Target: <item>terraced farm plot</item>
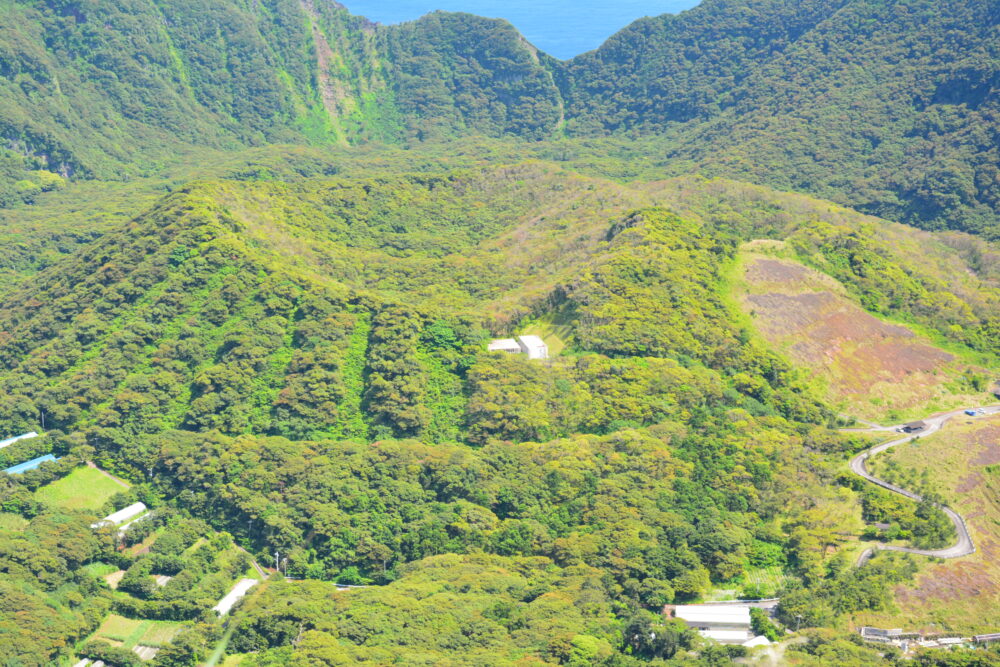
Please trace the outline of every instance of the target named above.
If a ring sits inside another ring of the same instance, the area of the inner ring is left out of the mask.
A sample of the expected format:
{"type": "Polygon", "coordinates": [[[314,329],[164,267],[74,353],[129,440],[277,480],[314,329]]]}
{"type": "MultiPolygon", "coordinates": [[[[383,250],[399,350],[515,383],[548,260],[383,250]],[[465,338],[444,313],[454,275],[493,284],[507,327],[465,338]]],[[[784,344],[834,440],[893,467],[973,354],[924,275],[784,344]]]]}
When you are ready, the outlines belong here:
{"type": "Polygon", "coordinates": [[[969,367],[954,355],[935,346],[906,327],[882,321],[868,313],[850,299],[842,285],[835,280],[794,261],[745,251],[742,258],[743,269],[737,288],[738,299],[763,337],[795,364],[816,373],[817,381],[822,383],[830,400],[844,411],[861,418],[896,421],[935,411],[984,402],[987,398],[962,382],[961,376],[969,367]]]}
{"type": "Polygon", "coordinates": [[[124,487],[95,468],[79,467],[65,477],[40,488],[35,493],[36,499],[47,504],[70,509],[81,509],[97,511],[114,495],[125,490],[124,487]]]}
{"type": "Polygon", "coordinates": [[[168,643],[182,629],[182,624],[168,621],[139,620],[126,618],[112,613],[94,633],[93,638],[100,639],[131,649],[137,645],[147,646],[158,648],[168,643]]]}
{"type": "Polygon", "coordinates": [[[924,559],[925,567],[912,584],[896,587],[895,596],[899,614],[858,614],[854,619],[855,624],[935,630],[948,629],[964,633],[1000,632],[1000,415],[987,417],[954,419],[938,433],[895,448],[881,455],[880,470],[890,461],[894,462],[902,481],[926,479],[944,498],[945,502],[965,517],[977,551],[971,556],[934,563],[924,559]]]}
{"type": "Polygon", "coordinates": [[[744,575],[744,586],[755,586],[767,596],[773,595],[795,579],[776,566],[771,567],[759,568],[747,571],[744,575]]]}

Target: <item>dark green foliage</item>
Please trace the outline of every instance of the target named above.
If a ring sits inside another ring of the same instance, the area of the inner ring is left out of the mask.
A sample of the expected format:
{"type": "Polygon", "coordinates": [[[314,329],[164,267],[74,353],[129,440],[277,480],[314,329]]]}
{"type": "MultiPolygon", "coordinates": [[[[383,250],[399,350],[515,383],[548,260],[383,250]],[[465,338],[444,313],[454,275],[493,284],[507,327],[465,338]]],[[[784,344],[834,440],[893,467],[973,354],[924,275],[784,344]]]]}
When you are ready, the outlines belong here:
{"type": "Polygon", "coordinates": [[[664,134],[659,153],[710,174],[721,174],[830,198],[880,216],[934,228],[950,227],[996,235],[998,117],[996,27],[996,7],[986,0],[946,4],[925,0],[891,4],[866,0],[790,2],[783,0],[714,1],[679,15],[642,19],[608,40],[602,48],[568,62],[561,85],[567,98],[568,131],[580,134],[623,131],[664,134]]]}
{"type": "MultiPolygon", "coordinates": [[[[505,558],[483,555],[463,556],[447,554],[402,567],[399,580],[387,586],[330,595],[326,587],[316,582],[273,584],[249,608],[236,624],[231,647],[241,652],[261,651],[252,664],[305,664],[318,660],[356,664],[390,664],[395,661],[432,664],[450,660],[469,663],[510,664],[526,655],[547,664],[587,665],[611,657],[617,643],[609,596],[598,571],[584,566],[558,567],[545,558],[505,558]],[[288,649],[295,642],[294,657],[288,649]]],[[[691,638],[684,634],[685,646],[691,638]]]]}
{"type": "MultiPolygon", "coordinates": [[[[888,611],[893,587],[913,575],[912,561],[882,553],[862,569],[851,568],[825,515],[849,510],[857,496],[838,485],[838,464],[857,444],[824,428],[834,416],[802,374],[750,332],[726,291],[740,244],[759,238],[789,240],[786,250],[835,278],[870,312],[920,324],[964,354],[995,357],[1000,301],[992,246],[961,235],[941,236],[949,250],[826,203],[695,176],[627,185],[581,176],[529,155],[622,180],[685,173],[728,174],[813,193],[916,224],[996,234],[996,10],[988,2],[708,0],[690,13],[638,21],[593,53],[563,64],[537,52],[504,21],[438,12],[404,26],[375,26],[329,1],[15,0],[0,8],[0,227],[0,433],[50,429],[49,436],[0,451],[0,465],[52,451],[64,459],[1,483],[0,560],[0,660],[27,665],[57,663],[112,610],[128,617],[185,621],[154,665],[200,665],[221,637],[210,608],[250,566],[232,540],[303,581],[259,586],[232,618],[232,650],[252,651],[254,664],[551,664],[625,666],[683,660],[726,665],[742,651],[700,646],[691,631],[659,614],[664,604],[695,600],[713,586],[740,586],[749,569],[782,567],[792,579],[778,613],[786,627],[832,624],[853,611],[888,611]],[[31,492],[92,459],[137,483],[101,510],[142,499],[156,512],[124,534],[126,546],[156,537],[144,553],[113,549],[113,530],[91,531],[91,515],[53,511],[31,492]],[[545,363],[485,351],[490,337],[520,334],[529,326],[551,327],[567,348],[545,363]],[[85,568],[127,570],[114,594],[85,568]],[[331,582],[372,587],[333,593],[331,582]]],[[[932,503],[915,504],[860,486],[865,519],[894,522],[891,536],[935,547],[950,540],[950,525],[932,503]]],[[[816,664],[867,664],[873,652],[841,638],[814,636],[798,653],[816,664]]],[[[123,651],[90,643],[82,654],[131,665],[123,651]]],[[[982,392],[991,378],[972,370],[958,381],[982,392]]],[[[777,627],[755,611],[754,630],[776,639],[777,627]]]]}
{"type": "Polygon", "coordinates": [[[750,611],[752,631],[757,635],[762,635],[771,641],[778,641],[780,638],[780,633],[778,629],[769,618],[767,612],[758,608],[751,608],[750,611]]]}
{"type": "Polygon", "coordinates": [[[435,12],[418,21],[404,24],[388,32],[390,56],[394,73],[395,100],[407,118],[408,134],[418,140],[438,139],[471,130],[493,136],[512,135],[527,139],[541,139],[551,136],[561,121],[561,96],[546,65],[551,66],[548,58],[526,43],[508,22],[469,15],[435,12]]]}
{"type": "MultiPolygon", "coordinates": [[[[66,644],[83,639],[98,625],[111,606],[109,592],[83,569],[87,564],[111,558],[113,553],[111,540],[91,530],[86,513],[67,513],[42,507],[33,512],[33,517],[22,530],[0,529],[0,656],[21,665],[39,666],[51,664],[50,659],[65,649],[66,644]]],[[[7,512],[12,510],[10,499],[18,490],[0,480],[0,503],[7,512]]]]}
{"type": "Polygon", "coordinates": [[[861,500],[865,521],[890,523],[890,527],[882,532],[870,527],[870,536],[886,540],[913,539],[914,544],[921,548],[941,548],[953,543],[956,536],[954,527],[947,515],[929,500],[916,503],[898,495],[874,486],[869,486],[862,490],[861,500]]]}
{"type": "Polygon", "coordinates": [[[778,620],[793,629],[828,625],[837,615],[857,611],[879,611],[890,610],[892,603],[892,590],[895,584],[908,579],[917,570],[911,556],[881,552],[862,568],[830,569],[822,580],[816,580],[811,586],[787,591],[782,595],[777,611],[778,620]]]}
{"type": "Polygon", "coordinates": [[[416,314],[401,307],[389,307],[375,314],[368,350],[368,364],[365,397],[365,408],[377,432],[382,428],[390,435],[403,436],[419,436],[430,423],[430,412],[426,406],[426,375],[416,355],[422,323],[416,314]]]}

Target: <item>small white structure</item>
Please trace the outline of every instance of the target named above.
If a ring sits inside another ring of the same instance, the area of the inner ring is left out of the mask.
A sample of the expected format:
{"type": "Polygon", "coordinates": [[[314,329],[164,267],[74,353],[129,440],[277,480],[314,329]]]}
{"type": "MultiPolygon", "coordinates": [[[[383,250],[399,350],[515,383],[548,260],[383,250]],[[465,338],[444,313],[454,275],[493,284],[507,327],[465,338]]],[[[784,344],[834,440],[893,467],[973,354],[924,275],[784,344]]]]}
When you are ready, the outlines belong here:
{"type": "Polygon", "coordinates": [[[6,439],[0,441],[0,449],[7,447],[19,441],[33,438],[38,437],[39,434],[35,432],[31,432],[6,439]]]}
{"type": "Polygon", "coordinates": [[[496,339],[489,343],[488,347],[488,351],[497,351],[512,354],[520,354],[522,351],[518,341],[514,339],[496,339]]]}
{"type": "Polygon", "coordinates": [[[523,353],[527,355],[529,359],[547,359],[549,355],[547,346],[541,337],[534,335],[518,336],[518,343],[523,353]]]}
{"type": "Polygon", "coordinates": [[[753,638],[751,631],[750,607],[746,605],[681,605],[674,608],[674,616],[683,621],[690,627],[698,631],[701,636],[726,644],[742,644],[753,638]]]}
{"type": "Polygon", "coordinates": [[[903,629],[884,629],[867,626],[863,626],[860,631],[861,637],[866,641],[882,643],[890,643],[899,638],[903,633],[903,629]]]}
{"type": "Polygon", "coordinates": [[[516,338],[502,339],[496,339],[490,342],[488,346],[488,351],[497,351],[512,354],[524,354],[530,359],[536,360],[547,359],[549,354],[547,345],[541,337],[534,335],[524,335],[516,338]]]}
{"type": "Polygon", "coordinates": [[[99,528],[103,526],[110,525],[118,526],[130,520],[147,511],[147,507],[144,503],[138,502],[109,515],[103,519],[91,525],[91,528],[99,528]]]}
{"type": "Polygon", "coordinates": [[[227,614],[237,602],[245,596],[250,589],[259,582],[254,579],[245,578],[240,580],[228,594],[222,598],[219,602],[213,609],[221,616],[227,614]]]}

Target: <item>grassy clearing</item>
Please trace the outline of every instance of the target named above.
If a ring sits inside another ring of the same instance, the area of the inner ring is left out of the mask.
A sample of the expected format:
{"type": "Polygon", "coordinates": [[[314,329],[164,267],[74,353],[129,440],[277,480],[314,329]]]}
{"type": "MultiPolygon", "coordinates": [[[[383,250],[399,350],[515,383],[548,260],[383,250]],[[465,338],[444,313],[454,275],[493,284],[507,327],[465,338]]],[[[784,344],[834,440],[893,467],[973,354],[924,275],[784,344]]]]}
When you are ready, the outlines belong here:
{"type": "Polygon", "coordinates": [[[101,562],[89,563],[84,567],[84,571],[88,574],[96,578],[102,578],[119,570],[117,566],[101,562]]]}
{"type": "Polygon", "coordinates": [[[984,392],[976,391],[966,374],[982,374],[982,370],[967,364],[967,358],[936,346],[909,323],[901,323],[866,312],[838,281],[790,257],[782,245],[746,244],[726,276],[727,303],[742,311],[737,321],[747,323],[772,349],[780,352],[795,366],[812,376],[811,387],[826,398],[842,413],[891,424],[962,406],[984,404],[991,400],[984,392]]]}
{"type": "Polygon", "coordinates": [[[99,510],[106,502],[116,494],[125,490],[125,488],[96,469],[88,467],[80,467],[65,477],[38,489],[35,493],[35,499],[46,504],[71,509],[99,510]]]}
{"type": "Polygon", "coordinates": [[[795,577],[789,575],[777,566],[759,568],[746,571],[743,576],[723,584],[724,587],[715,588],[705,595],[703,602],[716,602],[737,600],[744,598],[744,591],[748,586],[755,585],[761,590],[764,597],[773,597],[783,587],[795,581],[795,577]]]}
{"type": "Polygon", "coordinates": [[[574,340],[574,323],[575,319],[572,313],[568,312],[564,309],[556,312],[548,313],[535,319],[525,327],[523,333],[527,335],[536,335],[542,338],[548,347],[551,358],[559,355],[568,347],[572,347],[574,340]]]}

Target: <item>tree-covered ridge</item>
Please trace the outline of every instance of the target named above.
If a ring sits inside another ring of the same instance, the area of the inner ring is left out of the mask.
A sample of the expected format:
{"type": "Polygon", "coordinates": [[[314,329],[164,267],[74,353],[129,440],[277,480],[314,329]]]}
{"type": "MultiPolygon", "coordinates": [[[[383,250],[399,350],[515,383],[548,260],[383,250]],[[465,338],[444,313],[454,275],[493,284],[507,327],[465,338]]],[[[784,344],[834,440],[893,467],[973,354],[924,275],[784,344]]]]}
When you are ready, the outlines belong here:
{"type": "Polygon", "coordinates": [[[698,171],[809,192],[867,212],[929,228],[957,228],[995,236],[997,215],[997,14],[992,2],[789,2],[785,0],[708,1],[684,14],[639,20],[595,51],[562,64],[536,50],[506,22],[440,12],[400,26],[376,26],[325,0],[269,0],[249,6],[234,2],[131,2],[18,0],[3,7],[0,121],[6,142],[0,198],[7,206],[63,185],[63,177],[115,179],[157,175],[179,161],[198,161],[205,153],[284,143],[325,146],[374,142],[409,146],[473,136],[555,141],[547,155],[593,150],[590,138],[612,135],[623,141],[604,143],[597,153],[626,162],[653,161],[659,174],[698,171]]]}
{"type": "Polygon", "coordinates": [[[5,302],[0,343],[7,374],[4,415],[8,429],[34,427],[43,412],[50,426],[129,423],[142,430],[220,428],[227,433],[266,432],[296,437],[417,435],[437,441],[484,441],[493,435],[530,439],[604,430],[614,423],[655,424],[657,411],[608,401],[609,386],[588,388],[600,366],[568,357],[536,371],[481,356],[488,333],[508,333],[526,319],[561,312],[574,350],[621,359],[621,369],[609,373],[643,385],[655,374],[676,374],[668,365],[630,366],[630,359],[673,358],[695,374],[699,365],[729,377],[765,378],[770,387],[745,385],[743,392],[800,419],[820,414],[798,393],[789,366],[754,341],[720,292],[739,243],[763,237],[787,238],[800,257],[843,282],[871,311],[921,324],[942,338],[993,359],[998,291],[995,277],[976,271],[957,251],[902,231],[880,236],[870,219],[801,198],[721,182],[671,181],[636,190],[574,175],[543,163],[429,176],[381,176],[371,179],[323,178],[291,183],[218,181],[195,184],[166,197],[148,213],[11,293],[5,302]],[[501,417],[486,419],[496,381],[516,384],[524,405],[545,406],[540,421],[522,414],[511,432],[501,417]],[[586,420],[571,417],[584,404],[586,420]],[[946,275],[957,272],[967,277],[949,282],[946,275]]]}

